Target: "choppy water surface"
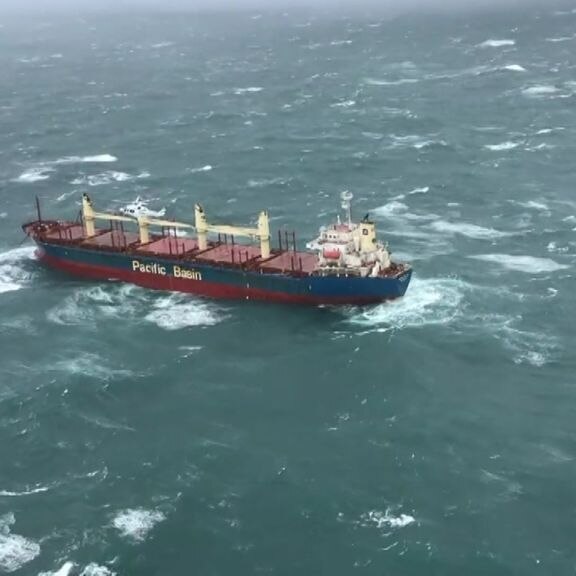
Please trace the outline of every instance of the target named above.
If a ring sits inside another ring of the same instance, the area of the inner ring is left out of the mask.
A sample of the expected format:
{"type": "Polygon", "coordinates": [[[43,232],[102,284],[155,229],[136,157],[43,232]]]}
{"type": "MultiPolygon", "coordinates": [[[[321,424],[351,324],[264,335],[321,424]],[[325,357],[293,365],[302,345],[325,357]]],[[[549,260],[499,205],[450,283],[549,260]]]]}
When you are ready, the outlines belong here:
{"type": "Polygon", "coordinates": [[[288,574],[569,574],[574,570],[575,370],[574,339],[576,12],[553,8],[471,16],[405,17],[390,21],[378,14],[246,13],[231,15],[134,15],[12,18],[0,24],[0,573],[73,575],[288,574]],[[102,209],[116,208],[140,195],[180,219],[200,200],[217,221],[250,222],[261,208],[269,208],[275,227],[296,227],[302,240],[337,213],[339,192],[353,190],[358,214],[371,213],[397,258],[412,261],[416,275],[403,301],[367,308],[317,309],[203,300],[128,286],[80,282],[38,267],[18,225],[33,215],[34,196],[42,197],[45,215],[74,218],[85,190],[102,209]]]}

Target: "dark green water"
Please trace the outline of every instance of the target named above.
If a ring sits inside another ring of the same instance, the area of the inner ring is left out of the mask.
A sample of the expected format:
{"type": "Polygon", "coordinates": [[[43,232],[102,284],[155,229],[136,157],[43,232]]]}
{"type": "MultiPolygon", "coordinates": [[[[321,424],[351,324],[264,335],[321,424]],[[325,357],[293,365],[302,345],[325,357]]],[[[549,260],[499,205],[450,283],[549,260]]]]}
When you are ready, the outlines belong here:
{"type": "Polygon", "coordinates": [[[242,13],[231,15],[158,14],[4,18],[0,33],[0,572],[94,576],[175,575],[562,575],[575,573],[576,369],[574,316],[576,97],[576,13],[549,8],[465,16],[405,17],[390,21],[377,14],[242,13]],[[83,283],[39,267],[18,226],[33,215],[34,196],[41,196],[46,216],[75,217],[84,190],[101,209],[116,208],[140,195],[172,216],[191,218],[195,200],[216,220],[248,224],[262,207],[270,209],[274,227],[296,227],[303,242],[337,214],[339,192],[353,190],[358,214],[372,213],[396,257],[413,263],[416,275],[403,301],[364,309],[321,309],[210,301],[119,285],[83,283]]]}

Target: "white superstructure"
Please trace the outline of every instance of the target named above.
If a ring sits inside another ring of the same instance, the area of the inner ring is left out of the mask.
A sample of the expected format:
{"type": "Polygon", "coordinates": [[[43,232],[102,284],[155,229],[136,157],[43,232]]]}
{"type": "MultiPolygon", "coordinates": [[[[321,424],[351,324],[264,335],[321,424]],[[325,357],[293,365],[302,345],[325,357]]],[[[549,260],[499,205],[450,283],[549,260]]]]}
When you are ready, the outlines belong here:
{"type": "Polygon", "coordinates": [[[336,224],[321,227],[317,238],[307,244],[307,248],[318,253],[318,269],[325,273],[348,274],[377,277],[391,266],[390,254],[386,246],[377,240],[375,224],[366,217],[361,221],[357,223],[352,222],[351,213],[351,202],[353,195],[349,192],[341,193],[342,207],[346,214],[346,222],[341,222],[339,217],[336,224]]]}

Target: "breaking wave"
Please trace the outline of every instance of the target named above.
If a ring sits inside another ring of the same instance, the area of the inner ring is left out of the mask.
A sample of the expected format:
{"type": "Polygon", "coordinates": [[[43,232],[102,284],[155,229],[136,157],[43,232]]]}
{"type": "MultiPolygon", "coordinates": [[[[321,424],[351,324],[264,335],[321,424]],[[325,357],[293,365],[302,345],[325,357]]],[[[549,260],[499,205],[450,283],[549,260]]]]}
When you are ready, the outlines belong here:
{"type": "Polygon", "coordinates": [[[50,176],[54,171],[54,169],[49,167],[43,166],[29,168],[13,181],[23,183],[32,183],[40,181],[48,180],[50,176]]]}
{"type": "Polygon", "coordinates": [[[74,185],[82,185],[95,186],[106,185],[115,182],[123,182],[147,178],[151,175],[147,172],[143,172],[137,175],[132,175],[124,172],[116,171],[108,171],[101,174],[78,177],[71,182],[74,185]]]}
{"type": "Polygon", "coordinates": [[[86,163],[108,163],[115,162],[118,160],[115,156],[108,154],[99,154],[101,155],[83,156],[70,156],[59,159],[50,163],[55,164],[63,164],[86,163]]]}
{"type": "Polygon", "coordinates": [[[524,95],[532,97],[540,97],[557,93],[559,90],[555,86],[549,85],[538,85],[527,88],[522,91],[524,95]]]}
{"type": "Polygon", "coordinates": [[[264,89],[261,87],[247,87],[245,88],[238,88],[234,89],[234,94],[238,95],[242,95],[248,93],[257,93],[262,91],[264,89]]]}
{"type": "Polygon", "coordinates": [[[499,231],[492,228],[488,228],[473,224],[461,222],[462,223],[454,223],[442,220],[437,220],[429,224],[431,228],[438,232],[447,233],[454,235],[459,234],[471,238],[481,240],[489,240],[506,237],[511,235],[511,233],[499,231]]]}
{"type": "Polygon", "coordinates": [[[30,278],[31,274],[25,271],[19,264],[24,261],[29,260],[34,258],[35,247],[27,246],[26,247],[16,248],[0,254],[0,293],[18,290],[24,287],[26,283],[30,278]]]}
{"type": "Polygon", "coordinates": [[[515,64],[511,64],[503,67],[504,70],[512,71],[517,72],[526,72],[527,70],[523,66],[515,64]]]}
{"type": "Polygon", "coordinates": [[[497,47],[512,46],[516,44],[515,40],[509,39],[489,39],[479,45],[482,48],[497,47]]]}
{"type": "Polygon", "coordinates": [[[373,525],[378,528],[401,528],[409,525],[415,522],[415,518],[410,515],[401,513],[397,516],[393,516],[389,508],[384,512],[373,510],[363,514],[361,518],[364,524],[373,525]]]}
{"type": "Polygon", "coordinates": [[[187,172],[191,174],[195,173],[206,172],[210,171],[214,168],[210,165],[206,165],[201,167],[188,169],[187,172]]]}
{"type": "Polygon", "coordinates": [[[569,266],[561,264],[551,259],[524,255],[492,254],[485,254],[481,255],[470,256],[470,258],[497,264],[510,270],[534,274],[554,272],[559,270],[568,268],[569,266]]]}
{"type": "Polygon", "coordinates": [[[450,323],[461,314],[465,291],[469,289],[469,285],[457,279],[445,278],[421,279],[417,277],[412,279],[405,298],[377,305],[361,311],[353,310],[349,311],[348,323],[365,328],[367,332],[383,332],[408,328],[416,328],[431,325],[442,325],[450,323]]]}
{"type": "MultiPolygon", "coordinates": [[[[116,573],[105,566],[99,565],[95,563],[87,564],[80,573],[79,571],[79,576],[116,576],[116,573]]],[[[67,561],[57,570],[53,572],[42,572],[37,576],[69,576],[74,572],[75,565],[72,561],[67,561]]]]}
{"type": "Polygon", "coordinates": [[[210,326],[219,323],[221,319],[206,302],[193,299],[185,295],[175,294],[170,295],[159,299],[153,304],[153,310],[144,316],[146,320],[155,324],[159,327],[168,330],[177,330],[194,326],[210,326]]]}
{"type": "Polygon", "coordinates": [[[155,525],[165,519],[165,515],[161,512],[157,510],[150,510],[140,508],[136,509],[127,509],[119,512],[113,521],[113,525],[120,533],[124,537],[136,543],[144,541],[149,533],[155,525]]]}
{"type": "Polygon", "coordinates": [[[20,535],[11,533],[11,527],[15,522],[15,518],[13,512],[0,517],[0,571],[6,572],[10,573],[16,571],[39,555],[40,551],[40,545],[32,540],[26,538],[20,535]]]}
{"type": "Polygon", "coordinates": [[[514,149],[518,147],[520,143],[517,143],[508,141],[500,144],[490,145],[485,145],[484,147],[489,150],[494,151],[504,151],[514,149]]]}

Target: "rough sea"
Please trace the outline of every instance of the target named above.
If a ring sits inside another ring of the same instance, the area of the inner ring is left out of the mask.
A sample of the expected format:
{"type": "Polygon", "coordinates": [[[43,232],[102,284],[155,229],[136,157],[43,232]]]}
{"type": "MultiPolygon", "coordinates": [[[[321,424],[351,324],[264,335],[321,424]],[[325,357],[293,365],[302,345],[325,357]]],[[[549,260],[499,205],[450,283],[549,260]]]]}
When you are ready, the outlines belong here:
{"type": "Polygon", "coordinates": [[[541,7],[460,14],[389,16],[374,10],[205,13],[32,14],[0,18],[0,573],[53,576],[406,575],[568,575],[576,570],[576,358],[575,349],[576,177],[576,9],[541,7]],[[34,198],[40,197],[45,217],[76,218],[84,191],[101,210],[116,209],[140,196],[172,218],[193,219],[193,203],[200,201],[212,221],[250,225],[260,209],[269,209],[274,229],[296,229],[301,246],[339,213],[339,194],[352,190],[356,217],[370,213],[396,259],[413,263],[414,278],[403,300],[371,307],[313,308],[201,299],[118,284],[81,281],[40,267],[19,225],[34,217],[34,198]]]}

